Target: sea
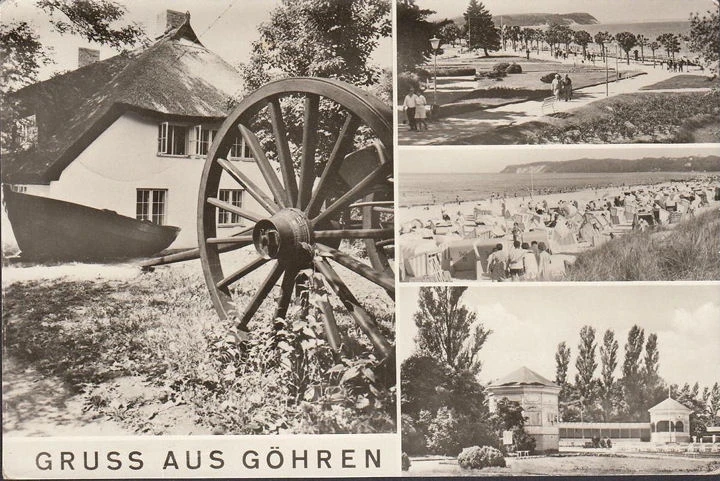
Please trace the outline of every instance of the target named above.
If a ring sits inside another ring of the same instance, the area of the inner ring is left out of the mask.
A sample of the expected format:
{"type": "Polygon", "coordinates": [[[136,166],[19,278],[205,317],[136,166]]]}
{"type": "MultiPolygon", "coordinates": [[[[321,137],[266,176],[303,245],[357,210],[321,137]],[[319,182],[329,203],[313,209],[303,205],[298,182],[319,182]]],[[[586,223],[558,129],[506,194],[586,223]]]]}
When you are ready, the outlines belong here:
{"type": "MultiPolygon", "coordinates": [[[[642,35],[649,39],[651,42],[656,40],[658,36],[664,33],[673,33],[679,35],[685,35],[689,34],[690,28],[690,20],[686,21],[664,21],[633,23],[610,23],[587,25],[574,24],[569,26],[575,30],[585,30],[593,36],[600,31],[606,31],[613,35],[618,33],[628,31],[636,35],[642,35]]],[[[685,57],[690,55],[686,42],[681,41],[680,46],[681,50],[680,55],[685,57]]],[[[665,53],[661,47],[660,51],[656,51],[656,55],[664,57],[665,53]]],[[[651,51],[645,46],[645,56],[651,55],[651,51]]]]}
{"type": "Polygon", "coordinates": [[[399,204],[402,208],[417,205],[432,205],[459,200],[464,201],[472,201],[490,198],[493,193],[510,197],[530,196],[531,185],[534,195],[562,192],[568,192],[592,188],[598,189],[621,186],[647,185],[676,180],[681,181],[717,175],[717,173],[691,172],[636,172],[634,173],[554,173],[528,174],[494,173],[461,173],[431,174],[407,173],[399,176],[399,204]]]}

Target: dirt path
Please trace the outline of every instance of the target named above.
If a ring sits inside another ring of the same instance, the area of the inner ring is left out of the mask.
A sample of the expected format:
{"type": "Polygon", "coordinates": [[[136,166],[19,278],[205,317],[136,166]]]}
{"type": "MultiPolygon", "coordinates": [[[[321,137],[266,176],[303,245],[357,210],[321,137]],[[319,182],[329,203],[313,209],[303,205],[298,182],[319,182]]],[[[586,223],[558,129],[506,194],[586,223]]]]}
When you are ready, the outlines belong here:
{"type": "MultiPolygon", "coordinates": [[[[475,136],[499,127],[515,125],[538,120],[551,113],[563,112],[585,106],[600,99],[606,98],[606,84],[597,85],[578,89],[573,92],[573,100],[567,102],[557,101],[544,105],[543,101],[533,100],[446,117],[431,123],[428,131],[412,132],[405,125],[399,129],[398,140],[400,145],[425,145],[451,143],[463,138],[475,136]]],[[[662,68],[637,63],[632,67],[643,71],[644,75],[609,83],[607,96],[612,97],[622,94],[638,92],[643,88],[677,75],[677,72],[668,71],[662,68]]],[[[685,90],[666,90],[672,92],[685,90]]]]}
{"type": "Polygon", "coordinates": [[[127,435],[134,434],[111,420],[94,418],[83,410],[83,400],[81,395],[72,393],[68,385],[57,377],[44,375],[31,367],[22,365],[15,360],[4,356],[2,388],[3,394],[3,436],[84,436],[107,435],[127,435]]]}

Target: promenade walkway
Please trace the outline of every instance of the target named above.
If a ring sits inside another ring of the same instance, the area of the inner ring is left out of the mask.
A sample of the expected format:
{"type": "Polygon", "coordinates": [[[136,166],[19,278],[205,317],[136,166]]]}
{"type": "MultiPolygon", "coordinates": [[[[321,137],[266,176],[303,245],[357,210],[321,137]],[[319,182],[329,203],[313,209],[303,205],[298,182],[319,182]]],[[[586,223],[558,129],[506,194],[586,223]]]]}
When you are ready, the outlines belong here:
{"type": "MultiPolygon", "coordinates": [[[[646,87],[680,74],[679,72],[668,71],[660,67],[632,62],[633,69],[645,71],[643,75],[609,82],[607,96],[605,83],[574,90],[572,101],[553,101],[551,106],[543,106],[543,100],[532,100],[444,117],[430,123],[427,131],[417,132],[410,131],[406,125],[400,125],[398,135],[399,145],[423,145],[457,143],[461,139],[478,135],[499,127],[515,125],[538,120],[553,112],[564,112],[584,106],[601,99],[629,93],[635,93],[646,87]]],[[[678,92],[686,89],[664,90],[678,92]]],[[[550,91],[548,86],[548,96],[550,96],[550,91]]],[[[401,119],[404,114],[400,113],[401,119]]]]}

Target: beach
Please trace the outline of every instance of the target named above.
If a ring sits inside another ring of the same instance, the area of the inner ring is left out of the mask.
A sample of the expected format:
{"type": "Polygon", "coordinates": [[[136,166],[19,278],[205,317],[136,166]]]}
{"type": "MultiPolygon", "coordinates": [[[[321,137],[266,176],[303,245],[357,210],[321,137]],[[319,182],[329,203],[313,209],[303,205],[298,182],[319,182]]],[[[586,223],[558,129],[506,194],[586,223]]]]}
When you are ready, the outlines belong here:
{"type": "MultiPolygon", "coordinates": [[[[552,257],[551,280],[562,280],[568,265],[573,263],[577,255],[636,229],[643,228],[641,214],[657,217],[657,225],[672,228],[681,220],[720,206],[720,202],[714,200],[714,188],[718,185],[717,178],[700,174],[695,178],[683,180],[668,180],[654,183],[570,189],[543,194],[511,196],[399,207],[396,215],[401,229],[400,244],[407,277],[419,277],[423,280],[434,273],[432,267],[423,266],[424,256],[437,256],[446,278],[485,281],[491,280],[485,263],[495,244],[502,243],[506,249],[511,249],[514,237],[523,242],[539,241],[547,244],[552,257]],[[520,225],[520,234],[511,232],[520,225]],[[701,192],[707,202],[700,200],[701,192]]],[[[652,218],[647,221],[654,225],[652,218]]]]}

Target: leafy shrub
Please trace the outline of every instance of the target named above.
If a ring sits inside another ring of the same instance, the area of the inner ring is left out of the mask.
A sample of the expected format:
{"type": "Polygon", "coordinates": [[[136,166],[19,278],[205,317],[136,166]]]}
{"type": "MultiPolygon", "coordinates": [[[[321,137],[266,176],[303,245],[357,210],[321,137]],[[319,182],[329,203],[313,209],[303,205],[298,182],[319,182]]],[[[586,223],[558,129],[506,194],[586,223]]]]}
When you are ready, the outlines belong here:
{"type": "Polygon", "coordinates": [[[402,447],[405,452],[416,455],[419,454],[425,454],[427,450],[424,433],[417,427],[412,417],[406,414],[402,414],[401,421],[401,431],[402,447]]]}
{"type": "Polygon", "coordinates": [[[442,455],[455,456],[461,451],[462,446],[474,444],[484,444],[499,445],[499,440],[484,420],[474,420],[474,417],[459,413],[454,409],[444,407],[439,409],[435,417],[429,422],[427,430],[427,447],[429,452],[442,455]]]}
{"type": "Polygon", "coordinates": [[[532,454],[535,450],[536,444],[536,439],[525,431],[523,428],[515,428],[513,431],[513,446],[516,451],[528,451],[532,454]]]}
{"type": "Polygon", "coordinates": [[[403,452],[401,458],[401,467],[402,471],[409,471],[409,470],[411,466],[411,462],[408,455],[407,454],[403,452]]]}
{"type": "MultiPolygon", "coordinates": [[[[437,77],[453,77],[474,76],[477,70],[473,67],[437,67],[437,77]]],[[[434,76],[435,68],[431,68],[425,71],[428,73],[428,78],[432,78],[434,76]]]]}
{"type": "Polygon", "coordinates": [[[517,74],[522,73],[522,69],[520,65],[516,63],[513,63],[504,71],[508,74],[517,74]]]}
{"type": "Polygon", "coordinates": [[[481,469],[485,467],[506,467],[506,463],[502,454],[499,450],[489,446],[473,446],[462,450],[462,452],[457,456],[458,464],[464,469],[481,469]]]}
{"type": "Polygon", "coordinates": [[[409,92],[411,88],[419,89],[421,81],[420,77],[416,73],[408,72],[401,72],[398,76],[397,80],[398,96],[399,99],[403,99],[409,92]]]}
{"type": "Polygon", "coordinates": [[[552,72],[542,76],[540,79],[543,83],[547,83],[548,84],[552,83],[553,80],[557,74],[556,72],[552,72]]]}
{"type": "Polygon", "coordinates": [[[509,66],[510,68],[510,63],[504,62],[503,62],[495,64],[492,68],[492,71],[497,72],[506,72],[508,68],[509,66]]]}

